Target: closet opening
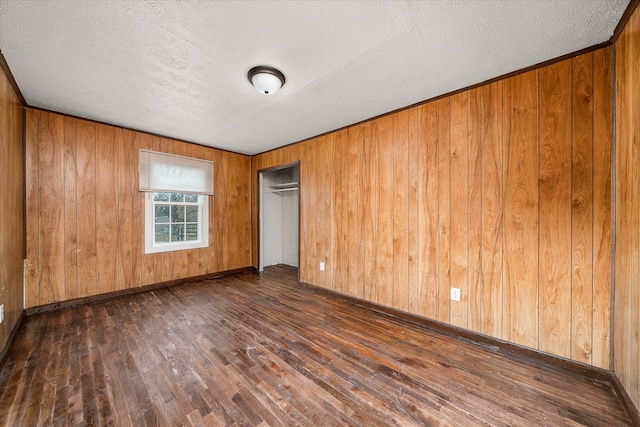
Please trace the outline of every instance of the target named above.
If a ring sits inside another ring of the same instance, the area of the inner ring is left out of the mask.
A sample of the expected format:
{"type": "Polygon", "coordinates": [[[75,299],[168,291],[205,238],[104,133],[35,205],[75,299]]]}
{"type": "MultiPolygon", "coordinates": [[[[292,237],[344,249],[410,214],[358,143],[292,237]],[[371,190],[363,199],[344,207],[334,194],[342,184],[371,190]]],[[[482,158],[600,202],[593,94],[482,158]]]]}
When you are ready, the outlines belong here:
{"type": "Polygon", "coordinates": [[[299,267],[299,162],[259,171],[259,271],[263,271],[264,267],[281,264],[297,268],[299,267]]]}

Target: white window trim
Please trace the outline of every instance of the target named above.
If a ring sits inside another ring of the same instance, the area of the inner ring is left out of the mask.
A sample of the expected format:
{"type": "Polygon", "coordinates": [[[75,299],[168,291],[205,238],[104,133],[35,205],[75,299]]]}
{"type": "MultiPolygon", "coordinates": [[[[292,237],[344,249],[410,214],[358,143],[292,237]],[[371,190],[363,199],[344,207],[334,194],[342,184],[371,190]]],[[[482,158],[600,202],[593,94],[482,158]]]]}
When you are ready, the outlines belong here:
{"type": "Polygon", "coordinates": [[[174,251],[209,247],[209,213],[208,208],[209,196],[205,195],[198,195],[202,200],[201,210],[199,213],[200,219],[198,233],[201,239],[194,241],[173,242],[163,243],[154,243],[154,237],[155,233],[154,226],[154,210],[153,193],[145,192],[145,254],[157,253],[174,251]]]}

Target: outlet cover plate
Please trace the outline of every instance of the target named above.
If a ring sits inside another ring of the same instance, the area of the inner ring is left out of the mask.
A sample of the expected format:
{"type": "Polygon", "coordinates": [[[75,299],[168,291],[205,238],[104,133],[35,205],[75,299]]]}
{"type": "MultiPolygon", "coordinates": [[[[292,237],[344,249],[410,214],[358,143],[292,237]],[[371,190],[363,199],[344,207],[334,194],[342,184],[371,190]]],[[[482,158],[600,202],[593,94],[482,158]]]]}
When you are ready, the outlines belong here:
{"type": "Polygon", "coordinates": [[[460,302],[460,289],[458,288],[451,288],[451,300],[460,302]]]}
{"type": "Polygon", "coordinates": [[[319,265],[320,272],[321,271],[325,271],[325,264],[324,262],[320,262],[319,265]]]}

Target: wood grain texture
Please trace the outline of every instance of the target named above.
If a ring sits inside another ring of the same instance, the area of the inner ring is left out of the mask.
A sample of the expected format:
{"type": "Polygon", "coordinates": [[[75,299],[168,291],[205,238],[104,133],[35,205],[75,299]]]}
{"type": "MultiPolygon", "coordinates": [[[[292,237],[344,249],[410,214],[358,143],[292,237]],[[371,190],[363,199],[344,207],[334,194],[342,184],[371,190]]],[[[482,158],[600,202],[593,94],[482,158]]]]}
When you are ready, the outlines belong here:
{"type": "Polygon", "coordinates": [[[539,148],[540,246],[540,350],[567,357],[571,356],[571,316],[572,279],[571,275],[572,247],[572,189],[571,98],[571,63],[566,61],[545,67],[540,70],[540,140],[539,148]]]}
{"type": "Polygon", "coordinates": [[[27,155],[26,164],[29,169],[27,210],[29,214],[27,260],[27,308],[178,279],[249,266],[251,262],[250,233],[250,157],[189,144],[43,111],[27,110],[27,155]],[[168,153],[213,160],[216,172],[215,195],[209,199],[210,248],[149,255],[144,255],[144,194],[138,191],[138,148],[154,149],[168,153]]]}
{"type": "Polygon", "coordinates": [[[117,243],[122,236],[117,235],[118,229],[117,223],[118,213],[117,185],[118,181],[117,149],[115,137],[115,127],[99,124],[96,127],[96,242],[97,276],[98,294],[119,290],[117,271],[117,243]]]}
{"type": "Polygon", "coordinates": [[[392,160],[394,155],[393,138],[393,116],[385,116],[376,123],[377,127],[376,143],[377,147],[376,168],[378,178],[376,190],[377,194],[376,201],[377,221],[376,228],[376,271],[377,283],[375,295],[375,301],[381,304],[392,306],[394,293],[393,282],[393,196],[394,192],[393,171],[393,164],[392,160]]]}
{"type": "Polygon", "coordinates": [[[418,107],[419,171],[418,217],[420,242],[419,252],[419,285],[417,314],[434,319],[438,318],[438,297],[439,293],[438,270],[439,205],[438,194],[439,183],[438,174],[438,152],[439,146],[438,139],[439,135],[438,130],[439,111],[436,103],[431,103],[418,107]]]}
{"type": "Polygon", "coordinates": [[[362,233],[361,224],[362,220],[360,214],[363,210],[361,206],[362,185],[361,172],[361,163],[362,158],[359,154],[362,150],[362,144],[364,140],[364,129],[361,125],[347,129],[348,136],[346,141],[348,153],[347,157],[348,161],[348,189],[347,193],[348,201],[347,209],[348,221],[348,227],[346,240],[347,248],[347,271],[345,292],[350,295],[358,295],[362,293],[363,281],[361,273],[362,272],[363,246],[361,245],[362,233]]]}
{"type": "Polygon", "coordinates": [[[331,193],[330,202],[332,208],[329,212],[331,250],[329,263],[332,281],[332,289],[344,293],[346,285],[345,280],[345,273],[348,256],[346,249],[346,231],[347,225],[343,220],[343,215],[347,208],[344,204],[344,195],[348,193],[348,186],[346,174],[343,165],[343,159],[345,158],[344,145],[344,132],[337,132],[329,136],[332,157],[331,158],[332,170],[330,186],[331,193]]]}
{"type": "Polygon", "coordinates": [[[409,237],[408,233],[409,221],[409,176],[408,123],[408,109],[393,116],[393,127],[394,131],[393,144],[393,237],[393,297],[392,306],[404,311],[408,311],[409,295],[409,237]]]}
{"type": "Polygon", "coordinates": [[[611,91],[608,86],[611,81],[611,69],[612,65],[610,60],[612,48],[607,48],[594,52],[594,181],[594,230],[593,240],[594,244],[593,259],[594,266],[593,281],[594,289],[593,298],[594,302],[593,313],[593,365],[612,368],[610,357],[611,343],[611,321],[607,307],[611,307],[612,259],[612,199],[611,195],[612,185],[612,142],[612,116],[609,111],[611,104],[611,91]]]}
{"type": "Polygon", "coordinates": [[[482,262],[482,143],[482,93],[480,89],[475,89],[469,92],[468,104],[468,197],[469,211],[468,234],[468,296],[467,300],[468,322],[467,328],[479,332],[482,328],[482,299],[483,291],[481,262],[482,262]]]}
{"type": "Polygon", "coordinates": [[[78,298],[77,265],[77,255],[78,251],[77,242],[77,225],[78,217],[77,194],[77,173],[76,168],[77,144],[76,121],[65,116],[64,122],[64,197],[66,202],[64,206],[64,215],[65,221],[64,240],[65,250],[64,254],[65,260],[65,281],[66,299],[71,299],[78,298]]]}
{"type": "MultiPolygon", "coordinates": [[[[98,290],[97,285],[97,257],[96,234],[96,125],[90,122],[78,121],[76,126],[77,138],[77,154],[76,163],[77,179],[78,221],[77,225],[78,241],[78,255],[77,260],[78,270],[77,274],[78,282],[78,297],[84,297],[96,294],[98,290]]],[[[39,302],[26,307],[32,307],[43,303],[39,302]]],[[[39,283],[31,284],[39,289],[39,283]]]]}
{"type": "Polygon", "coordinates": [[[439,111],[438,132],[438,231],[438,259],[437,263],[438,275],[438,320],[446,323],[450,323],[450,298],[451,276],[451,182],[450,135],[450,99],[443,99],[437,102],[439,111]]]}
{"type": "Polygon", "coordinates": [[[624,426],[633,425],[610,384],[577,373],[489,349],[354,304],[325,291],[297,286],[297,270],[270,266],[262,274],[245,273],[214,280],[201,281],[113,299],[106,302],[30,316],[5,365],[0,369],[0,418],[8,425],[136,425],[358,426],[394,425],[519,426],[544,425],[624,426]]]}
{"type": "Polygon", "coordinates": [[[300,175],[299,182],[308,187],[308,191],[300,192],[300,237],[300,261],[306,264],[300,268],[300,273],[305,275],[300,277],[300,280],[309,283],[316,283],[316,274],[317,270],[315,263],[317,258],[316,251],[317,198],[317,187],[315,170],[317,158],[316,154],[317,140],[313,139],[303,144],[302,149],[301,162],[299,171],[300,175]]]}
{"type": "Polygon", "coordinates": [[[408,185],[408,222],[407,226],[408,238],[408,275],[407,280],[408,300],[407,311],[413,313],[417,313],[419,309],[420,297],[419,291],[420,287],[419,262],[420,258],[420,242],[423,237],[420,235],[419,222],[419,196],[420,174],[419,123],[419,108],[411,108],[408,113],[408,185]]]}
{"type": "MultiPolygon", "coordinates": [[[[138,259],[140,274],[138,283],[141,285],[146,285],[154,283],[154,275],[155,271],[154,266],[154,254],[144,254],[145,240],[145,232],[144,227],[136,227],[137,233],[135,257],[138,259]]],[[[145,207],[145,200],[146,194],[139,192],[139,184],[138,180],[134,179],[134,185],[136,190],[134,202],[134,210],[133,214],[135,218],[140,218],[144,217],[145,207]]],[[[153,150],[153,137],[150,135],[137,132],[136,133],[134,146],[139,149],[153,150]]]]}
{"type": "Polygon", "coordinates": [[[482,88],[482,205],[481,209],[482,225],[481,259],[482,281],[482,324],[479,332],[502,339],[503,333],[503,222],[504,215],[503,204],[503,107],[503,82],[497,82],[482,88]]]}
{"type": "Polygon", "coordinates": [[[38,129],[38,165],[39,177],[38,182],[39,216],[40,230],[38,246],[38,258],[40,274],[39,280],[40,292],[40,303],[49,303],[66,300],[64,276],[64,204],[59,202],[64,199],[63,163],[64,151],[64,122],[62,116],[54,116],[39,112],[38,129]]]}
{"type": "Polygon", "coordinates": [[[519,75],[504,82],[504,130],[504,238],[505,260],[504,264],[506,281],[505,286],[503,320],[504,336],[507,340],[533,348],[538,348],[538,264],[538,132],[537,96],[538,88],[537,71],[519,75]]]}
{"type": "MultiPolygon", "coordinates": [[[[616,232],[615,245],[615,285],[613,324],[613,369],[637,410],[640,407],[640,367],[637,360],[640,349],[640,170],[640,150],[637,145],[640,138],[640,122],[638,118],[640,106],[640,12],[637,7],[615,45],[615,158],[615,228],[616,232]]],[[[602,62],[602,56],[597,56],[593,66],[598,80],[605,78],[610,74],[602,62]]],[[[595,118],[606,128],[606,120],[601,111],[602,105],[595,105],[595,118]]],[[[602,208],[599,200],[595,200],[594,219],[602,222],[602,208]]],[[[602,195],[602,186],[606,179],[607,169],[597,181],[596,188],[602,195]]],[[[594,88],[594,100],[607,101],[607,95],[594,88]]],[[[594,314],[594,324],[598,323],[598,330],[602,331],[603,323],[598,312],[594,314]]],[[[594,247],[594,252],[601,250],[601,243],[594,247]]],[[[598,275],[602,278],[602,272],[596,262],[598,275]]],[[[598,131],[596,139],[603,139],[602,133],[598,131]]],[[[602,296],[603,290],[599,287],[597,295],[602,296]]],[[[594,161],[601,165],[600,159],[594,156],[594,161]]],[[[604,238],[604,232],[597,235],[604,238]]]]}
{"type": "Polygon", "coordinates": [[[40,266],[38,253],[39,251],[39,237],[40,233],[39,218],[38,175],[38,112],[33,110],[27,110],[25,116],[26,123],[25,148],[26,157],[25,162],[26,175],[25,179],[26,193],[25,201],[26,207],[26,247],[25,274],[25,302],[27,306],[36,306],[40,304],[39,270],[40,266]]]}
{"type": "Polygon", "coordinates": [[[571,312],[572,338],[571,359],[591,364],[593,335],[593,316],[593,149],[593,54],[586,54],[571,60],[572,72],[572,103],[571,107],[572,115],[572,207],[571,219],[572,253],[572,305],[571,312]]]}
{"type": "MultiPolygon", "coordinates": [[[[25,189],[25,174],[35,166],[34,162],[25,163],[25,144],[33,150],[33,133],[25,135],[24,129],[25,121],[24,110],[5,72],[0,70],[0,187],[2,194],[0,201],[0,210],[2,217],[0,228],[0,300],[4,306],[4,321],[0,326],[0,351],[4,351],[23,312],[24,291],[23,278],[30,281],[37,280],[39,269],[33,265],[35,253],[26,253],[27,272],[25,270],[25,240],[34,239],[33,229],[27,233],[27,229],[34,226],[33,222],[25,222],[25,196],[33,197],[38,184],[29,178],[25,189]]],[[[26,297],[31,300],[39,296],[32,294],[26,297]]],[[[33,120],[32,116],[26,120],[33,120]]]]}
{"type": "Polygon", "coordinates": [[[320,286],[325,287],[329,286],[331,282],[331,266],[330,262],[331,250],[330,232],[326,232],[330,229],[331,209],[331,186],[330,182],[331,172],[331,146],[326,136],[319,138],[318,151],[318,163],[319,177],[318,190],[319,196],[318,198],[320,205],[318,213],[318,227],[316,237],[318,240],[317,255],[319,259],[317,265],[319,269],[319,262],[325,262],[325,269],[322,271],[318,271],[318,282],[320,286]]]}
{"type": "MultiPolygon", "coordinates": [[[[460,301],[450,301],[450,323],[456,326],[467,328],[468,324],[469,274],[469,175],[468,109],[469,93],[465,92],[451,97],[450,110],[450,139],[449,152],[444,154],[449,158],[450,168],[450,191],[449,195],[450,205],[450,287],[460,289],[460,301]]],[[[443,300],[450,296],[444,293],[443,300]]]]}
{"type": "Polygon", "coordinates": [[[375,301],[375,299],[378,277],[376,273],[377,253],[377,247],[376,243],[377,239],[377,191],[376,193],[378,175],[376,167],[377,149],[376,138],[377,140],[377,128],[373,122],[367,122],[365,126],[364,161],[366,171],[364,189],[365,194],[364,203],[364,246],[365,256],[364,287],[363,298],[369,301],[375,301]]]}
{"type": "Polygon", "coordinates": [[[606,368],[608,363],[610,311],[607,307],[612,286],[609,274],[610,258],[601,254],[611,252],[610,165],[610,103],[611,78],[610,50],[604,49],[382,117],[315,139],[317,160],[307,162],[303,143],[255,156],[251,162],[264,168],[300,156],[301,164],[316,164],[303,175],[313,188],[301,187],[301,201],[316,200],[315,219],[303,214],[301,229],[314,229],[315,244],[316,254],[304,250],[313,260],[301,260],[301,277],[316,278],[312,284],[531,347],[606,368]],[[462,302],[450,301],[450,287],[461,288],[462,302]],[[362,289],[358,284],[361,265],[357,260],[362,252],[362,289]],[[362,234],[353,232],[357,225],[362,217],[362,234]],[[319,271],[319,262],[327,263],[325,272],[319,271]],[[360,146],[360,127],[365,138],[360,146]]]}

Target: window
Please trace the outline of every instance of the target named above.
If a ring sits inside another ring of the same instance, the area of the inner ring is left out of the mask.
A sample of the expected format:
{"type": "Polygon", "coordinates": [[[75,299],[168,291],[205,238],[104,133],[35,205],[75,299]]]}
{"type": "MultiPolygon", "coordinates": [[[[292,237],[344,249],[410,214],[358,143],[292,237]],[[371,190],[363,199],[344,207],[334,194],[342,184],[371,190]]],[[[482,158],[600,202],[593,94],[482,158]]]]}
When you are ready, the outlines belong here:
{"type": "Polygon", "coordinates": [[[139,190],[145,193],[145,253],[153,253],[207,247],[209,239],[208,221],[209,217],[208,206],[209,197],[213,195],[213,162],[140,149],[139,154],[139,190]]]}
{"type": "Polygon", "coordinates": [[[159,192],[147,192],[145,199],[145,253],[153,253],[204,247],[208,247],[208,196],[200,194],[159,192]]]}

